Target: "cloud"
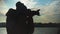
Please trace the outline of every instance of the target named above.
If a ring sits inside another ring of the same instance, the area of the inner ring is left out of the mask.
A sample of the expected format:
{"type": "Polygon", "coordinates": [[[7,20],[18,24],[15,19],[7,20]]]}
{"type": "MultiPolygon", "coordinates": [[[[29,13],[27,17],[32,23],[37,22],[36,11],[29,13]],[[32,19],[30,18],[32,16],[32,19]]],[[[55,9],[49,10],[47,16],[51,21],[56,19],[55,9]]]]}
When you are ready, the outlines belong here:
{"type": "Polygon", "coordinates": [[[47,22],[51,22],[55,23],[53,22],[60,23],[60,0],[55,0],[49,4],[45,6],[41,6],[43,7],[39,9],[41,9],[40,13],[41,11],[41,15],[38,19],[38,17],[34,17],[34,20],[37,22],[41,22],[45,23],[43,22],[49,23],[47,22]],[[37,20],[36,21],[36,19],[37,19],[37,20]]]}
{"type": "Polygon", "coordinates": [[[6,7],[4,1],[5,0],[0,0],[0,9],[2,7],[6,7]]]}
{"type": "Polygon", "coordinates": [[[2,22],[6,22],[6,16],[2,13],[0,11],[0,24],[2,22]]]}
{"type": "Polygon", "coordinates": [[[7,10],[8,10],[7,6],[4,1],[5,0],[0,0],[0,13],[5,14],[6,14],[7,10]]]}
{"type": "Polygon", "coordinates": [[[0,16],[5,16],[1,13],[0,11],[0,16]]]}

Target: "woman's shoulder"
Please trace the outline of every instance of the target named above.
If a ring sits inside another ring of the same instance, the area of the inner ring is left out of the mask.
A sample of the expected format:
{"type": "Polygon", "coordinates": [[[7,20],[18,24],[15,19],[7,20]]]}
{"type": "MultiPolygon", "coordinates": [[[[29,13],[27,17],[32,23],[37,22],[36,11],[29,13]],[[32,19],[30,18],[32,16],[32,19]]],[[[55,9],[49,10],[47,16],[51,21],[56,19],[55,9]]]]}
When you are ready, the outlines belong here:
{"type": "Polygon", "coordinates": [[[10,8],[9,11],[17,11],[14,9],[10,8]]]}
{"type": "Polygon", "coordinates": [[[13,14],[16,10],[11,8],[10,8],[6,14],[6,16],[13,14]]]}

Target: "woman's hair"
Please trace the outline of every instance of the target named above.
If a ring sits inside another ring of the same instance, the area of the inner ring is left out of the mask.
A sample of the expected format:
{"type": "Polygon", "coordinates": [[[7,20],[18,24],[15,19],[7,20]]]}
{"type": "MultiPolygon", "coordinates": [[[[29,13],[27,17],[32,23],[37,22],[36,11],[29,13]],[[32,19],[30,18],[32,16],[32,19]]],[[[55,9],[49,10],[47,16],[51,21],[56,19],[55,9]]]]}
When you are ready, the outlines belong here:
{"type": "Polygon", "coordinates": [[[16,7],[19,7],[24,4],[19,1],[16,3],[16,7]]]}

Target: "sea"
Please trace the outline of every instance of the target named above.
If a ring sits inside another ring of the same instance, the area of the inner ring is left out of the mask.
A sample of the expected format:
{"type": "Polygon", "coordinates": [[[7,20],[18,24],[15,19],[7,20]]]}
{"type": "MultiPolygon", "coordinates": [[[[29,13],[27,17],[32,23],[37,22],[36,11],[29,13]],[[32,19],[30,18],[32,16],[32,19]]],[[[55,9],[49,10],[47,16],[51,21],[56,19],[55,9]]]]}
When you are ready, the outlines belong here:
{"type": "MultiPolygon", "coordinates": [[[[34,32],[33,34],[57,34],[58,30],[58,28],[52,27],[35,27],[34,32]]],[[[7,34],[6,28],[4,27],[1,28],[0,26],[0,34],[7,34]]]]}

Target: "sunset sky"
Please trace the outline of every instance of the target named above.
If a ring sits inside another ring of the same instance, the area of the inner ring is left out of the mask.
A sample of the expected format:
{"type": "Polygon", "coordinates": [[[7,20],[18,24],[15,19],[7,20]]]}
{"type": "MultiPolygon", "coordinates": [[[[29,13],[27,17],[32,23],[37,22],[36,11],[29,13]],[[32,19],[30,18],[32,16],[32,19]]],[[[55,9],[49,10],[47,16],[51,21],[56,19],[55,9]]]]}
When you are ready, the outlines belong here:
{"type": "Polygon", "coordinates": [[[55,23],[53,22],[60,23],[60,0],[0,0],[0,22],[5,22],[6,20],[6,15],[5,17],[6,12],[10,9],[8,8],[12,8],[15,9],[16,7],[15,6],[16,2],[21,1],[19,2],[25,3],[23,4],[27,6],[27,8],[31,9],[35,8],[33,9],[40,9],[40,12],[41,16],[34,16],[33,18],[35,23],[36,21],[37,23],[39,22],[46,23],[51,22],[55,23]]]}

